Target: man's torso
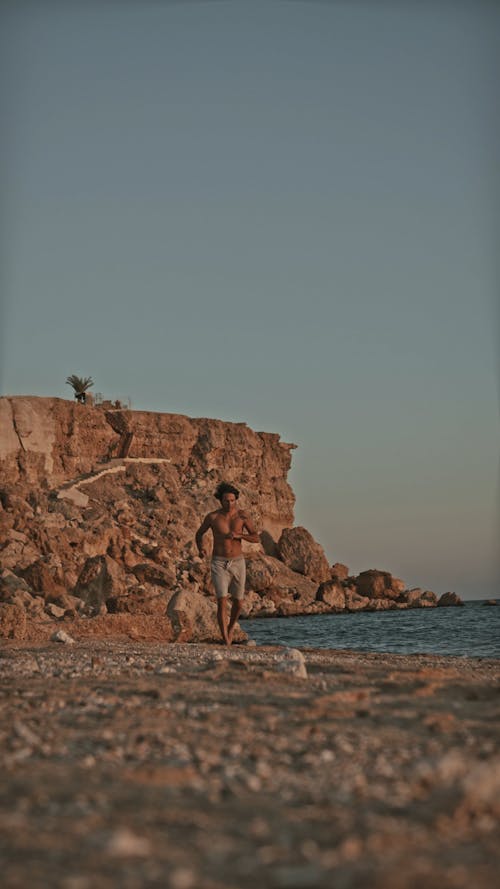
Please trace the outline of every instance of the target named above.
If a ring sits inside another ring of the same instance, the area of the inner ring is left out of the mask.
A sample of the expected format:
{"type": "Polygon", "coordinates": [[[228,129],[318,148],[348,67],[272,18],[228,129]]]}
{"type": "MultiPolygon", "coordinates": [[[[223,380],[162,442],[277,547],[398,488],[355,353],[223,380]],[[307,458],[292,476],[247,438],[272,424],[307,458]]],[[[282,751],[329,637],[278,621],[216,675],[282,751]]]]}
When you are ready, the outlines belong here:
{"type": "Polygon", "coordinates": [[[222,557],[227,559],[240,557],[242,554],[242,547],[241,540],[233,540],[225,536],[230,533],[242,534],[244,529],[245,519],[241,512],[238,510],[233,513],[226,513],[218,511],[211,514],[211,528],[214,540],[213,557],[222,557]]]}

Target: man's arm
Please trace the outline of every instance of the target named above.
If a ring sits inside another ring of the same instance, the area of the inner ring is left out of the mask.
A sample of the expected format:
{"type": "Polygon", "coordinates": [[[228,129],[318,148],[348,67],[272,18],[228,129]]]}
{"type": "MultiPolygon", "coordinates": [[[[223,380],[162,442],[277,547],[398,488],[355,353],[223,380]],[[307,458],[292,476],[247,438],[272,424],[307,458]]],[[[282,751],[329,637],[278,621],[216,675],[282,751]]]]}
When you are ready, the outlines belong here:
{"type": "Polygon", "coordinates": [[[203,543],[203,537],[206,532],[210,529],[211,525],[211,514],[208,514],[204,519],[197,532],[196,531],[195,539],[198,551],[200,558],[204,558],[206,554],[203,543]]]}
{"type": "Polygon", "coordinates": [[[260,538],[255,529],[252,522],[245,512],[241,512],[240,515],[243,520],[243,531],[247,530],[245,531],[248,533],[244,533],[233,535],[233,539],[240,539],[240,540],[252,543],[259,543],[260,538]]]}

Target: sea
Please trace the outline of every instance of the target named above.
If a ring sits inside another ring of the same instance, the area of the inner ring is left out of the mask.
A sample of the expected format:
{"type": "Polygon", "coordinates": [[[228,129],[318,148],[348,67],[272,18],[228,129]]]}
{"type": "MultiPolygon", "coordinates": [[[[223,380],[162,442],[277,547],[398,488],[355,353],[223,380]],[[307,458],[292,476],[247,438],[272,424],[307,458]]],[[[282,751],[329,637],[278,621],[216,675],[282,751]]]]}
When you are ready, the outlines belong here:
{"type": "Polygon", "coordinates": [[[483,600],[465,602],[463,606],[424,608],[396,611],[329,614],[240,620],[241,628],[259,645],[285,645],[289,647],[409,654],[427,654],[461,656],[480,658],[500,658],[500,602],[495,606],[486,605],[483,600]]]}

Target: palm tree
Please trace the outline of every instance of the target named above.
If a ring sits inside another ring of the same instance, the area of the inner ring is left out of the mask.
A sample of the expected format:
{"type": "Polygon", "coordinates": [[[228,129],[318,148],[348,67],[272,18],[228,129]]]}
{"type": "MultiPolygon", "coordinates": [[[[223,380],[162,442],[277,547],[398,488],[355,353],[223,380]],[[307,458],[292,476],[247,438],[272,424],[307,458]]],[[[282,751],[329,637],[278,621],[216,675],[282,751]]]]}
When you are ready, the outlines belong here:
{"type": "Polygon", "coordinates": [[[67,377],[66,382],[67,384],[72,386],[74,390],[76,400],[80,403],[85,403],[86,399],[86,390],[94,385],[92,377],[82,378],[74,374],[67,377]]]}

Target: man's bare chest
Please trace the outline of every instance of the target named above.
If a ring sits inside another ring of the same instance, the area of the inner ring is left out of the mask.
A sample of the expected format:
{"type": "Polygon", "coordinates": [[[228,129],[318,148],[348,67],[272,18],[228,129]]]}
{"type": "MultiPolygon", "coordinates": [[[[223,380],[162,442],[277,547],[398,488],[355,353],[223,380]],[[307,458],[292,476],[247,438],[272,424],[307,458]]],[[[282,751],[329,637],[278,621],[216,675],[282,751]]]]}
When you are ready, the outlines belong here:
{"type": "Polygon", "coordinates": [[[220,514],[216,515],[213,521],[212,526],[214,533],[218,534],[239,533],[243,530],[244,520],[239,513],[232,515],[226,515],[220,514]]]}

